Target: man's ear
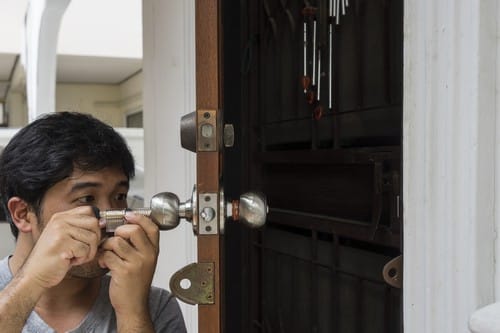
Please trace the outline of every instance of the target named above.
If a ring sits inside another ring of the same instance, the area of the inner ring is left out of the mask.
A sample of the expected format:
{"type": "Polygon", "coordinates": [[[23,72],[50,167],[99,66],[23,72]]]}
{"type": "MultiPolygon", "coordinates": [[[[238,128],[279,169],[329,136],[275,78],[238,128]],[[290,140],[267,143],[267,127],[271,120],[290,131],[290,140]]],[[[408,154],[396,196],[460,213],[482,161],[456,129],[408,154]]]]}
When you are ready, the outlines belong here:
{"type": "Polygon", "coordinates": [[[13,222],[19,230],[21,232],[32,232],[32,223],[34,223],[35,215],[29,205],[22,199],[18,197],[11,197],[7,203],[8,209],[12,218],[13,222]]]}

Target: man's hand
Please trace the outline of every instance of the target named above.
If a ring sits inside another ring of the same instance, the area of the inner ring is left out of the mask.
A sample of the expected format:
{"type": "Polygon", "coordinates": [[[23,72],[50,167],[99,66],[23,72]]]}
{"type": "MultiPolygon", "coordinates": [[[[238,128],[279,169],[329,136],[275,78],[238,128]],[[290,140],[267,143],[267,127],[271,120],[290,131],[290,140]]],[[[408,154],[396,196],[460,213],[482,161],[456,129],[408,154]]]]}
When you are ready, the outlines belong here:
{"type": "Polygon", "coordinates": [[[102,244],[103,253],[99,257],[100,267],[107,268],[111,271],[110,299],[116,313],[118,328],[123,327],[142,329],[146,332],[151,324],[148,302],[149,292],[159,253],[159,229],[150,219],[142,215],[128,212],[125,217],[128,223],[116,228],[115,236],[108,239],[102,244]]]}
{"type": "Polygon", "coordinates": [[[67,211],[55,213],[47,223],[47,220],[41,234],[22,269],[25,276],[30,276],[41,288],[50,288],[60,283],[71,267],[87,263],[95,258],[101,237],[101,231],[99,223],[90,206],[82,206],[67,211]]]}

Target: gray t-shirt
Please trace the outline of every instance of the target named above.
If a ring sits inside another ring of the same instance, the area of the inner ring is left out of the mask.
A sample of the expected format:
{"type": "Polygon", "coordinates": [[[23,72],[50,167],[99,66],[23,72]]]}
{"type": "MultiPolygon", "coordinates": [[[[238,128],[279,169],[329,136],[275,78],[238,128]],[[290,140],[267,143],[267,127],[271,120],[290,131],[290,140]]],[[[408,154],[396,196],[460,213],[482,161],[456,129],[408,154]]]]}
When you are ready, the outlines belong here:
{"type": "MultiPolygon", "coordinates": [[[[155,287],[151,287],[149,299],[150,312],[154,326],[155,332],[172,333],[185,333],[186,329],[181,311],[176,299],[166,290],[155,287]]],[[[89,332],[100,333],[116,332],[116,319],[113,307],[110,302],[109,295],[110,276],[104,275],[102,280],[98,298],[90,311],[77,328],[73,329],[68,333],[85,333],[89,332]]],[[[32,311],[23,329],[23,333],[49,333],[56,332],[42,320],[35,311],[32,311]]],[[[4,288],[12,279],[13,277],[8,264],[8,256],[0,261],[0,290],[4,288]]]]}

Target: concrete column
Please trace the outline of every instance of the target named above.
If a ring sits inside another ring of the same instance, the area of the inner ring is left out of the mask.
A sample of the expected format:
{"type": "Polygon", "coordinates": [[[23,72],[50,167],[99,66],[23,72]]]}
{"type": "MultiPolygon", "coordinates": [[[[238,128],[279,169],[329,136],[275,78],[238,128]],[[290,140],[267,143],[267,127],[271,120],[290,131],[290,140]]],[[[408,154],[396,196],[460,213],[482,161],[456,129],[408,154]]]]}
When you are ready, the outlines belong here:
{"type": "Polygon", "coordinates": [[[55,111],[56,58],[57,42],[61,20],[64,13],[71,0],[30,0],[28,6],[26,17],[26,47],[22,56],[26,65],[28,110],[28,115],[29,121],[33,121],[39,116],[43,114],[55,111]]]}
{"type": "Polygon", "coordinates": [[[493,0],[405,0],[404,81],[403,199],[404,207],[404,328],[406,333],[428,332],[453,333],[469,331],[468,321],[474,310],[493,301],[495,292],[495,193],[496,97],[497,45],[496,36],[497,2],[493,0]]]}

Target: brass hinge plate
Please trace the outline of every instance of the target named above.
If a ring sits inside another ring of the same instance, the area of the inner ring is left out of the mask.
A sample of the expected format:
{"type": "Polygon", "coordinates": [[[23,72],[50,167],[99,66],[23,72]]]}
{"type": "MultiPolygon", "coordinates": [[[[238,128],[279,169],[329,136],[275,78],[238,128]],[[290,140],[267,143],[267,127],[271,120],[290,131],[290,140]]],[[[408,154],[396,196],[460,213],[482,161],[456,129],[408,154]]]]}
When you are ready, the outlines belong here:
{"type": "Polygon", "coordinates": [[[192,263],[174,273],[170,280],[170,290],[177,298],[186,303],[194,305],[197,304],[214,304],[214,263],[192,263]]]}

